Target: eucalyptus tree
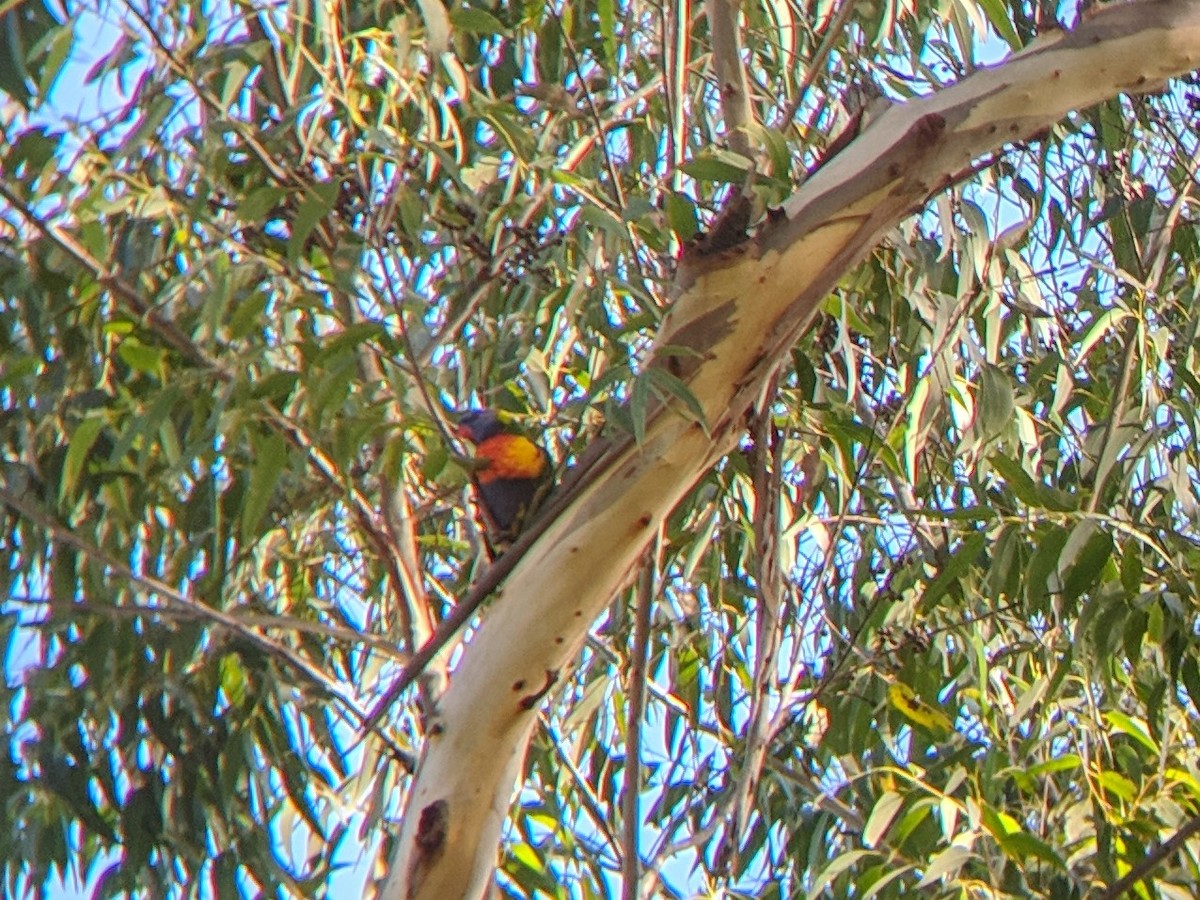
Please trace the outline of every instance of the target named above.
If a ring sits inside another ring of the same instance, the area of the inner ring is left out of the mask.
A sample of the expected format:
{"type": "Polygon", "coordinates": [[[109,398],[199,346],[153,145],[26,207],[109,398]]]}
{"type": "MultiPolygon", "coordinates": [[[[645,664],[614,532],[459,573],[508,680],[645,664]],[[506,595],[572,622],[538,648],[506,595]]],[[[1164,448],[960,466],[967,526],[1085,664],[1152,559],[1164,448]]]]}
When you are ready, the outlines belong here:
{"type": "Polygon", "coordinates": [[[1,11],[0,274],[0,504],[5,522],[6,739],[0,797],[13,828],[0,836],[8,889],[38,895],[55,872],[78,876],[102,895],[354,894],[368,880],[385,897],[620,895],[992,896],[1193,895],[1199,845],[1196,450],[1196,95],[1188,74],[1200,65],[1200,3],[1160,0],[1089,10],[999,3],[562,2],[46,6],[26,0],[1,11]],[[454,435],[456,414],[482,405],[538,439],[555,459],[555,485],[512,546],[493,560],[470,503],[477,463],[454,435]]]}

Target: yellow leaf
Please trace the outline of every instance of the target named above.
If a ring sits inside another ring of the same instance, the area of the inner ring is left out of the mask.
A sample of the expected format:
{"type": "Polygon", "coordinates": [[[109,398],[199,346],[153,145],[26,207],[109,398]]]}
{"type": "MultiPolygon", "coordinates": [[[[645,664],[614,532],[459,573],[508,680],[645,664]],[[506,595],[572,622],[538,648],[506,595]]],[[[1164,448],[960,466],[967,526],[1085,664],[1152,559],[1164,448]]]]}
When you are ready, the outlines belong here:
{"type": "Polygon", "coordinates": [[[894,681],[888,688],[887,695],[889,703],[911,721],[938,733],[945,733],[952,730],[952,722],[947,715],[918,698],[914,691],[908,686],[894,681]]]}

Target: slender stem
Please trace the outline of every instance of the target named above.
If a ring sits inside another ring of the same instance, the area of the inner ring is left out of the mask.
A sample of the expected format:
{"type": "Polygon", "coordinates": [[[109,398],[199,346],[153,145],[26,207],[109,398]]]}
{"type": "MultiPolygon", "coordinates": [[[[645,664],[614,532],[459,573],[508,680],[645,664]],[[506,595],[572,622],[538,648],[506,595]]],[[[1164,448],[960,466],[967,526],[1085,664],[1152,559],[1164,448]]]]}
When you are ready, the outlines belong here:
{"type": "Polygon", "coordinates": [[[574,790],[578,791],[582,806],[587,813],[595,830],[603,836],[607,844],[615,850],[617,846],[617,838],[610,826],[610,816],[606,809],[606,805],[597,795],[590,783],[586,774],[581,771],[575,760],[567,750],[571,743],[555,730],[544,715],[539,715],[539,725],[548,744],[558,761],[570,775],[574,783],[574,790]]]}
{"type": "Polygon", "coordinates": [[[797,89],[795,95],[780,119],[780,128],[786,128],[798,113],[819,72],[823,67],[837,40],[845,28],[855,8],[857,0],[844,0],[835,17],[829,24],[817,50],[807,65],[802,82],[797,89]]]}
{"type": "MultiPolygon", "coordinates": [[[[646,700],[646,677],[652,601],[654,596],[658,553],[648,554],[637,584],[633,637],[629,661],[630,669],[626,687],[627,703],[624,778],[621,797],[622,822],[622,900],[637,900],[641,871],[639,852],[640,835],[642,830],[639,803],[642,781],[641,750],[642,726],[646,700]]],[[[661,527],[656,547],[661,547],[661,527]]]]}
{"type": "Polygon", "coordinates": [[[757,789],[768,754],[771,739],[770,706],[777,693],[772,686],[778,675],[778,657],[786,622],[781,613],[784,600],[784,576],[780,566],[777,548],[780,526],[779,510],[784,439],[775,433],[771,406],[776,394],[776,378],[772,378],[760,409],[756,410],[750,426],[754,444],[751,460],[755,505],[752,525],[758,566],[757,581],[759,591],[756,628],[754,678],[741,767],[733,794],[730,830],[726,844],[736,869],[741,847],[750,826],[757,789]]]}
{"type": "Polygon", "coordinates": [[[1191,819],[1170,838],[1152,850],[1123,877],[1111,885],[1101,896],[1101,900],[1115,900],[1130,891],[1141,881],[1150,875],[1153,870],[1178,849],[1190,838],[1200,832],[1200,815],[1191,819]]]}

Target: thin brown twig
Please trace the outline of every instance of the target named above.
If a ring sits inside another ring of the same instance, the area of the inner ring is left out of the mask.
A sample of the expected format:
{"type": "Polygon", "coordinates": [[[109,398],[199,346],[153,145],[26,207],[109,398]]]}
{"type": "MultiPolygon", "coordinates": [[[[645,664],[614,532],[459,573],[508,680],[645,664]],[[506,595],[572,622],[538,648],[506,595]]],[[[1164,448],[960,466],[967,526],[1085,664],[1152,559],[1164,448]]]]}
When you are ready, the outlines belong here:
{"type": "Polygon", "coordinates": [[[1101,896],[1101,900],[1115,900],[1131,890],[1165,860],[1193,836],[1200,832],[1200,816],[1195,816],[1180,828],[1176,833],[1153,849],[1124,876],[1107,888],[1101,896]]]}
{"type": "Polygon", "coordinates": [[[778,376],[774,376],[764,392],[762,408],[755,411],[751,424],[754,446],[752,458],[755,507],[752,525],[758,566],[757,580],[759,597],[756,628],[754,679],[741,768],[731,798],[731,828],[727,844],[736,867],[743,841],[747,837],[757,789],[768,754],[772,734],[769,710],[778,670],[778,659],[785,622],[781,616],[784,576],[779,564],[778,543],[781,525],[779,508],[783,465],[783,438],[775,432],[771,407],[776,393],[778,376]]]}
{"type": "Polygon", "coordinates": [[[539,713],[538,719],[540,728],[558,760],[571,776],[582,803],[598,832],[604,835],[606,841],[612,848],[618,846],[617,836],[612,832],[604,804],[596,794],[586,776],[567,752],[568,742],[552,728],[544,713],[539,713]]]}
{"type": "MultiPolygon", "coordinates": [[[[1142,330],[1142,316],[1131,316],[1123,328],[1120,339],[1124,349],[1119,376],[1111,407],[1103,427],[1094,486],[1085,503],[1085,512],[1095,513],[1104,494],[1105,479],[1116,463],[1116,455],[1121,448],[1113,446],[1119,430],[1125,422],[1125,413],[1130,401],[1130,388],[1138,365],[1143,360],[1142,343],[1138,338],[1142,330]]],[[[1155,290],[1171,252],[1171,243],[1168,237],[1157,241],[1153,258],[1148,260],[1149,249],[1136,254],[1137,274],[1151,290],[1155,290]]],[[[1168,211],[1163,232],[1169,235],[1191,191],[1191,186],[1187,185],[1177,195],[1168,211]]],[[[1126,223],[1133,233],[1132,223],[1128,221],[1129,211],[1125,209],[1126,223]]],[[[1193,165],[1200,157],[1200,149],[1192,157],[1193,165]]]]}
{"type": "Polygon", "coordinates": [[[850,782],[842,782],[832,785],[822,785],[818,779],[805,772],[799,771],[774,758],[767,758],[766,764],[774,773],[792,782],[812,798],[811,802],[814,806],[839,818],[846,830],[859,833],[865,826],[865,819],[862,813],[856,808],[838,798],[837,794],[851,786],[850,782]]]}
{"type": "MultiPolygon", "coordinates": [[[[605,123],[600,114],[581,63],[580,57],[573,40],[567,29],[563,24],[561,16],[555,8],[550,8],[557,24],[566,50],[577,78],[591,118],[595,126],[597,136],[606,133],[605,123]]],[[[600,142],[600,147],[612,186],[613,198],[617,204],[617,209],[623,213],[628,206],[617,165],[607,142],[600,142]]],[[[624,226],[633,249],[632,260],[643,280],[649,277],[645,270],[642,254],[637,251],[644,246],[631,221],[627,221],[624,226]]]]}
{"type": "Polygon", "coordinates": [[[832,50],[837,39],[847,24],[858,0],[844,0],[835,17],[830,23],[816,52],[806,67],[804,76],[791,103],[785,109],[780,121],[781,127],[785,129],[799,111],[818,74],[832,50]]]}
{"type": "Polygon", "coordinates": [[[683,173],[681,167],[686,158],[685,102],[688,68],[687,61],[691,32],[688,10],[689,0],[673,0],[672,4],[664,3],[661,8],[661,32],[662,44],[661,55],[664,62],[664,96],[668,112],[669,126],[667,130],[668,151],[667,160],[670,166],[672,190],[679,191],[682,185],[683,173]]]}
{"type": "Polygon", "coordinates": [[[627,704],[624,772],[620,801],[622,817],[622,881],[621,900],[637,900],[641,875],[639,846],[642,829],[639,805],[642,782],[641,741],[646,699],[647,665],[652,603],[656,590],[656,574],[659,569],[663,532],[660,526],[653,551],[646,554],[635,592],[636,600],[632,643],[629,652],[629,673],[626,689],[627,704]]]}
{"type": "MultiPolygon", "coordinates": [[[[341,641],[348,645],[369,644],[386,655],[402,662],[408,656],[396,649],[392,640],[384,635],[365,634],[354,629],[301,619],[283,614],[262,614],[239,612],[236,619],[246,627],[317,635],[341,641]]],[[[210,617],[194,609],[175,606],[150,607],[142,606],[127,606],[114,603],[77,599],[72,602],[73,608],[99,615],[109,615],[124,618],[149,615],[166,620],[193,621],[207,621],[210,617]]],[[[22,596],[9,596],[7,601],[33,608],[48,606],[54,602],[50,597],[22,596]]]]}
{"type": "MultiPolygon", "coordinates": [[[[383,523],[392,542],[389,560],[392,576],[400,590],[402,624],[409,648],[425,642],[434,631],[433,619],[416,545],[416,527],[408,494],[402,484],[392,488],[383,484],[380,491],[383,523]]],[[[411,366],[410,376],[416,383],[430,415],[441,425],[440,410],[433,402],[425,379],[416,361],[402,308],[402,302],[388,274],[387,260],[381,249],[374,248],[387,291],[399,318],[401,334],[411,366]]],[[[422,701],[427,709],[431,709],[441,691],[445,672],[439,672],[436,677],[422,678],[422,701]]],[[[381,382],[385,377],[382,364],[375,358],[361,362],[363,367],[370,367],[381,382]]],[[[393,403],[393,418],[400,420],[400,412],[393,403]]],[[[407,471],[407,466],[401,466],[402,473],[407,471]]]]}
{"type": "Polygon", "coordinates": [[[256,15],[248,15],[244,21],[244,26],[252,42],[260,42],[269,48],[270,64],[262,64],[262,77],[263,91],[267,96],[268,100],[278,106],[281,118],[295,102],[289,85],[285,84],[283,73],[285,68],[281,44],[274,36],[274,27],[268,32],[269,17],[266,10],[259,10],[256,15]]]}

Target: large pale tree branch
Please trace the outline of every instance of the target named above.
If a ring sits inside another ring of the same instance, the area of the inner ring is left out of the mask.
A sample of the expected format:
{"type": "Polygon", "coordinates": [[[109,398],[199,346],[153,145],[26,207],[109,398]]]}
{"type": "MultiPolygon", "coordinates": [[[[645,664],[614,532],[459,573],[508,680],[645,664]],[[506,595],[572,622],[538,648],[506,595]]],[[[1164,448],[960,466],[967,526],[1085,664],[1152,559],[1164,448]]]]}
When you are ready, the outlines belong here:
{"type": "Polygon", "coordinates": [[[385,898],[479,898],[492,878],[499,836],[542,699],[562,681],[593,621],[621,587],[656,529],[680,498],[738,440],[745,411],[760,397],[780,358],[795,342],[836,280],[865,255],[895,223],[964,173],[977,156],[1047,129],[1071,110],[1086,107],[1125,91],[1147,91],[1200,65],[1200,0],[1155,0],[1105,8],[1073,32],[1043,39],[1002,65],[977,72],[938,94],[887,111],[810,179],[752,238],[733,250],[706,256],[695,254],[680,260],[673,307],[663,324],[653,362],[685,380],[706,414],[703,426],[665,408],[653,415],[641,445],[617,444],[528,549],[493,595],[493,604],[464,650],[448,689],[438,704],[409,797],[384,893],[385,898]]]}

